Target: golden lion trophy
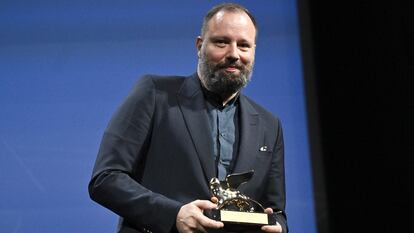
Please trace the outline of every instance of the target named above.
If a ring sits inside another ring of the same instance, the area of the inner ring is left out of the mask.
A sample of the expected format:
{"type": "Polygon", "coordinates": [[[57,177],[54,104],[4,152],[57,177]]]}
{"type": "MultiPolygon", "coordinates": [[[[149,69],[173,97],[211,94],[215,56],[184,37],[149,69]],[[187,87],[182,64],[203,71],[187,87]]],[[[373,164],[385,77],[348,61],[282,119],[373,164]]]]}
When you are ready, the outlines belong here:
{"type": "Polygon", "coordinates": [[[247,231],[259,229],[263,225],[275,225],[276,221],[275,214],[280,213],[269,214],[265,213],[263,206],[256,201],[241,193],[238,188],[241,184],[245,183],[251,179],[255,171],[248,171],[250,172],[229,174],[224,181],[220,181],[218,178],[212,178],[210,182],[210,189],[212,196],[217,199],[217,209],[205,210],[205,215],[212,219],[223,222],[225,230],[235,231],[247,231]]]}

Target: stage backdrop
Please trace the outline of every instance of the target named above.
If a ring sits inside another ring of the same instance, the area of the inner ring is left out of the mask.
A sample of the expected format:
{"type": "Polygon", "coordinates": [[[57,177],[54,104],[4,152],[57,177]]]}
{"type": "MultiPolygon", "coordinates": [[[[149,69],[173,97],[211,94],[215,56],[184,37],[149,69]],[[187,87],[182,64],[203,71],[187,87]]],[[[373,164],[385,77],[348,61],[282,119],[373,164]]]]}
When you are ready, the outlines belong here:
{"type": "MultiPolygon", "coordinates": [[[[20,0],[1,0],[0,5],[0,79],[0,226],[1,232],[62,233],[85,232],[115,233],[117,221],[116,215],[88,199],[87,187],[102,134],[112,114],[138,78],[145,73],[190,75],[196,70],[196,58],[195,39],[199,34],[203,14],[219,1],[129,1],[43,0],[38,1],[20,0]]],[[[237,1],[248,7],[256,17],[260,28],[257,44],[256,63],[252,81],[244,92],[281,118],[284,128],[286,148],[287,210],[291,233],[316,233],[307,132],[303,82],[299,42],[298,19],[296,2],[292,0],[263,1],[237,1]]]]}

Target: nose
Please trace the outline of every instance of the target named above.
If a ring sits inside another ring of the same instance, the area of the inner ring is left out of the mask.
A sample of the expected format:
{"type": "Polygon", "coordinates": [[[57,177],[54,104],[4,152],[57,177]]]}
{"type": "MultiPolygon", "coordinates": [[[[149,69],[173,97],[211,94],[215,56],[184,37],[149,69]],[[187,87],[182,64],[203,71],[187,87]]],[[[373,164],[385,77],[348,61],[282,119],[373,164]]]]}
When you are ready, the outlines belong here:
{"type": "Polygon", "coordinates": [[[237,45],[236,43],[231,43],[228,47],[227,55],[226,58],[230,61],[234,62],[240,59],[240,57],[237,45]]]}

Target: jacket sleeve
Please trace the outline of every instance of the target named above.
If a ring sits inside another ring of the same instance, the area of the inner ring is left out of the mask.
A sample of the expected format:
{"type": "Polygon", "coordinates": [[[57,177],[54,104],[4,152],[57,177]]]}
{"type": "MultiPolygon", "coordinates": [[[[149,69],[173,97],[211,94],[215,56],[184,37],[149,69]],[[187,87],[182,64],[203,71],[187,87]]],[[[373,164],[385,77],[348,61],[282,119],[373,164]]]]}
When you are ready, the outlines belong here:
{"type": "Polygon", "coordinates": [[[284,157],[284,145],[282,127],[279,119],[277,119],[275,124],[276,140],[274,145],[273,150],[271,165],[268,175],[268,179],[267,188],[264,200],[266,200],[265,206],[272,208],[275,214],[277,221],[282,227],[282,232],[287,233],[288,231],[287,219],[285,211],[286,196],[285,191],[285,180],[284,157]]]}
{"type": "Polygon", "coordinates": [[[89,186],[89,192],[91,199],[111,210],[120,216],[131,225],[138,229],[145,229],[145,231],[160,232],[169,232],[175,225],[176,216],[182,204],[145,188],[139,182],[145,163],[145,157],[147,156],[148,146],[152,130],[152,122],[156,101],[156,93],[153,80],[149,77],[144,77],[138,83],[125,100],[113,117],[104,133],[89,186]]]}

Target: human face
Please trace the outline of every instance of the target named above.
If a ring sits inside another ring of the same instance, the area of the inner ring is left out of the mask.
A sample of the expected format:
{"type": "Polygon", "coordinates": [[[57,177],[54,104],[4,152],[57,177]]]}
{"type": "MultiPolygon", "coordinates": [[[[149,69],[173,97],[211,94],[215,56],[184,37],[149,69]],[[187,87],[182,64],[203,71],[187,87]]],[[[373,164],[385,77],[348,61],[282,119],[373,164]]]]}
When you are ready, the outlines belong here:
{"type": "Polygon", "coordinates": [[[208,27],[203,37],[197,37],[197,46],[199,59],[198,66],[198,73],[203,86],[209,90],[225,98],[231,96],[236,93],[247,84],[251,77],[254,62],[256,30],[254,25],[248,15],[243,12],[226,12],[220,11],[208,23],[208,27]]]}

